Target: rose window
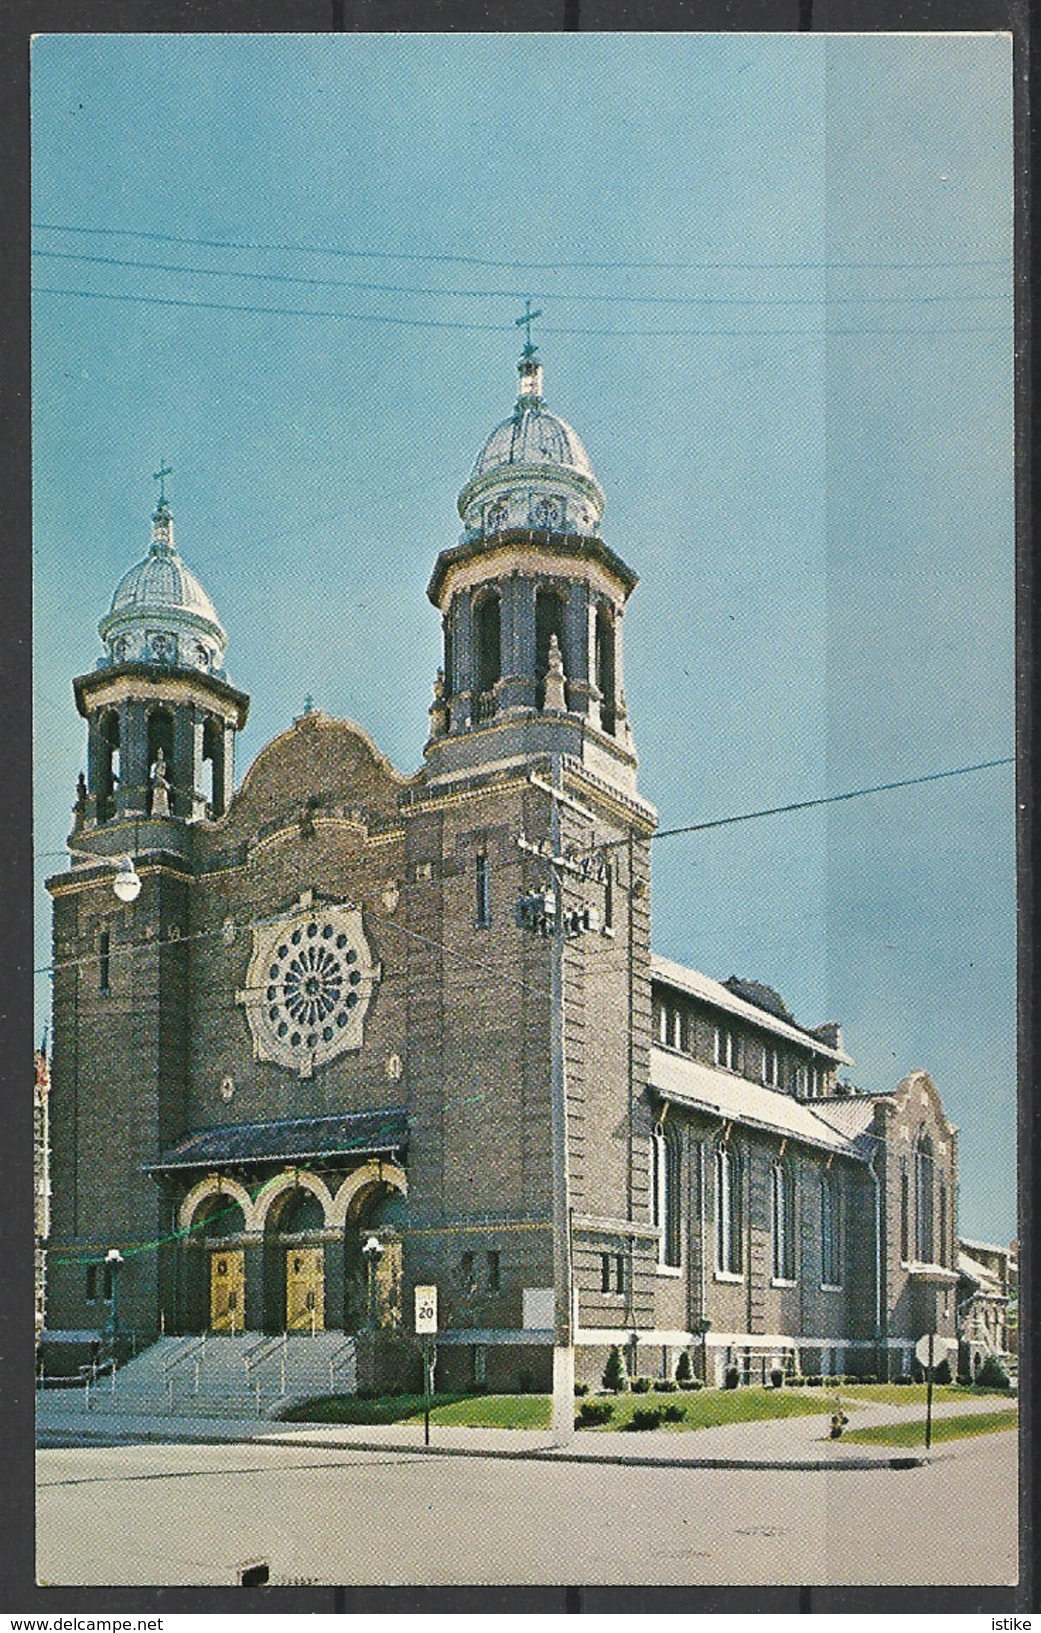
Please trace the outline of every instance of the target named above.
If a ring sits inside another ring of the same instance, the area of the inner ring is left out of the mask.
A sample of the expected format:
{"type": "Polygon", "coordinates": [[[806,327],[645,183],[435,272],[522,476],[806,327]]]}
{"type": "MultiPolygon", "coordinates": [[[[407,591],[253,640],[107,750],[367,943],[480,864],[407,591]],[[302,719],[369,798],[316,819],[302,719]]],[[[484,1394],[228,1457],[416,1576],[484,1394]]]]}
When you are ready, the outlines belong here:
{"type": "Polygon", "coordinates": [[[363,1018],[379,973],[372,961],[359,909],[331,908],[283,919],[280,924],[254,930],[255,944],[245,991],[238,996],[246,1009],[257,1057],[293,1066],[303,1077],[344,1050],[361,1046],[363,1018]]]}

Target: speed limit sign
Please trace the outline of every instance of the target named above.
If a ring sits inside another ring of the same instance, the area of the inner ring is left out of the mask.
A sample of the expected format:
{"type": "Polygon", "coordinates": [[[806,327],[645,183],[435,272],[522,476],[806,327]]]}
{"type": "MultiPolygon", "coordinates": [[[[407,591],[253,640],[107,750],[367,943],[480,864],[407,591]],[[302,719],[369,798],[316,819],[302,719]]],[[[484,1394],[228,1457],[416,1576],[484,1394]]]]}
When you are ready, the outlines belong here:
{"type": "Polygon", "coordinates": [[[437,1332],[437,1285],[423,1286],[416,1285],[415,1290],[415,1330],[417,1334],[430,1334],[437,1332]]]}

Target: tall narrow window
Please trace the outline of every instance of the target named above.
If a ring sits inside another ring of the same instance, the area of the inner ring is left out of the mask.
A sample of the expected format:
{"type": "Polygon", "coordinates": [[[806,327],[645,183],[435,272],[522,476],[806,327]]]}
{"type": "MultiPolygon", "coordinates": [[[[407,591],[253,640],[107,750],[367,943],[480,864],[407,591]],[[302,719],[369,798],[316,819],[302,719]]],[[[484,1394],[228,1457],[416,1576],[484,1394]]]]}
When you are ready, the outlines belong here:
{"type": "Polygon", "coordinates": [[[501,1286],[500,1250],[488,1250],[486,1254],[488,1286],[490,1290],[495,1291],[499,1290],[501,1286]]]}
{"type": "Polygon", "coordinates": [[[596,683],[601,695],[601,723],[603,730],[613,735],[616,728],[616,697],[615,623],[610,611],[602,606],[597,610],[595,637],[596,683]]]}
{"type": "Polygon", "coordinates": [[[108,993],[110,989],[111,938],[108,929],[100,932],[98,944],[99,960],[99,971],[98,990],[102,993],[108,993]]]}
{"type": "Polygon", "coordinates": [[[947,1188],[945,1182],[941,1179],[938,1186],[939,1218],[939,1251],[938,1262],[945,1267],[948,1263],[948,1205],[947,1188]]]}
{"type": "Polygon", "coordinates": [[[934,1257],[934,1160],[932,1143],[928,1135],[923,1133],[918,1142],[915,1153],[915,1247],[916,1257],[920,1262],[931,1263],[934,1257]]]}
{"type": "Polygon", "coordinates": [[[806,1096],[807,1090],[807,1075],[805,1063],[796,1063],[793,1068],[792,1079],[792,1089],[795,1096],[801,1098],[806,1096]]]}
{"type": "Polygon", "coordinates": [[[467,1250],[461,1254],[460,1263],[460,1278],[465,1287],[472,1291],[474,1287],[474,1251],[467,1250]]]}
{"type": "Polygon", "coordinates": [[[729,1070],[735,1070],[736,1052],[734,1035],[730,1030],[716,1027],[715,1036],[715,1064],[729,1070]]]}
{"type": "Polygon", "coordinates": [[[778,1051],[774,1046],[766,1045],[763,1049],[763,1057],[762,1080],[764,1085],[774,1088],[778,1087],[779,1075],[779,1068],[778,1051]]]}
{"type": "Polygon", "coordinates": [[[773,1275],[776,1280],[795,1281],[794,1187],[794,1178],[791,1170],[785,1162],[779,1160],[772,1168],[772,1226],[773,1248],[773,1275]]]}
{"type": "Polygon", "coordinates": [[[900,1202],[900,1249],[902,1261],[906,1263],[910,1256],[909,1177],[905,1164],[901,1173],[900,1202]]]}
{"type": "Polygon", "coordinates": [[[86,1298],[88,1302],[95,1302],[97,1298],[97,1265],[91,1264],[86,1267],[86,1298]]]}
{"type": "Polygon", "coordinates": [[[613,863],[609,860],[605,863],[604,876],[604,929],[612,929],[614,924],[614,872],[613,863]]]}
{"type": "Polygon", "coordinates": [[[826,1286],[840,1286],[842,1282],[842,1238],[841,1199],[835,1178],[830,1172],[825,1172],[821,1177],[820,1198],[821,1269],[821,1283],[826,1286]]]}
{"type": "Polygon", "coordinates": [[[120,779],[120,725],[118,713],[113,711],[107,714],[101,722],[99,733],[100,738],[97,793],[98,820],[103,822],[115,815],[117,791],[120,779]]]}
{"type": "Polygon", "coordinates": [[[204,726],[202,753],[204,782],[203,793],[211,816],[218,817],[224,813],[225,767],[224,756],[225,739],[222,723],[213,719],[207,719],[204,726]]]}
{"type": "Polygon", "coordinates": [[[486,853],[481,852],[476,855],[475,870],[475,894],[476,926],[480,928],[488,928],[491,923],[489,862],[486,853]]]}
{"type": "Polygon", "coordinates": [[[600,1254],[601,1264],[601,1292],[606,1293],[612,1291],[612,1257],[610,1253],[605,1252],[600,1254]]]}
{"type": "Polygon", "coordinates": [[[721,1145],[716,1152],[716,1222],[717,1270],[724,1275],[741,1275],[743,1268],[743,1225],[741,1161],[738,1152],[728,1145],[721,1145]]]}
{"type": "Polygon", "coordinates": [[[680,1152],[678,1139],[658,1125],[653,1131],[651,1147],[652,1167],[652,1208],[653,1222],[660,1228],[659,1247],[659,1263],[671,1267],[678,1267],[681,1261],[680,1246],[680,1152]]]}
{"type": "MultiPolygon", "coordinates": [[[[479,696],[483,698],[492,693],[501,673],[501,621],[499,596],[494,592],[484,597],[477,605],[474,612],[474,633],[477,661],[477,689],[479,696]]],[[[485,707],[486,714],[492,706],[490,701],[485,707]]]]}
{"type": "Polygon", "coordinates": [[[453,696],[456,691],[453,663],[453,637],[451,615],[443,618],[443,641],[445,692],[448,697],[453,696]]]}

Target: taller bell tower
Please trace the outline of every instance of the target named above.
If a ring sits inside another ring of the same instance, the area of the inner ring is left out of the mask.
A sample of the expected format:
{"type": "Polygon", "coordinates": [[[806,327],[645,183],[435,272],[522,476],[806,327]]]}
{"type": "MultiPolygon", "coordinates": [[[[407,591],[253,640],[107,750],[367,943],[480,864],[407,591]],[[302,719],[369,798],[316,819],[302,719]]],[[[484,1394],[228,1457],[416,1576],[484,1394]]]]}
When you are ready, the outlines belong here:
{"type": "Polygon", "coordinates": [[[431,715],[431,734],[426,753],[431,782],[466,774],[481,764],[523,761],[547,755],[570,755],[625,792],[635,793],[636,760],[626,708],[622,670],[622,628],[625,605],[638,577],[599,536],[605,498],[580,438],[570,426],[547,408],[543,393],[543,366],[530,339],[518,363],[519,389],[513,413],[487,436],[457,503],[464,530],[458,543],[439,554],[427,593],[442,615],[444,656],[431,715]]]}

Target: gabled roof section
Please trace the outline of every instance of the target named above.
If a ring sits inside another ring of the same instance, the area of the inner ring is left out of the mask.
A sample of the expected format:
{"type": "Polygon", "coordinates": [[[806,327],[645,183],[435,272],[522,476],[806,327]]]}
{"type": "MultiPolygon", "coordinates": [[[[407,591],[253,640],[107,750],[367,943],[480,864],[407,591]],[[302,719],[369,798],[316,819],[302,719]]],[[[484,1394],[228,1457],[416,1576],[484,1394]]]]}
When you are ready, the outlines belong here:
{"type": "Polygon", "coordinates": [[[852,1065],[852,1059],[842,1051],[832,1048],[811,1032],[738,995],[727,986],[697,971],[689,969],[659,955],[652,955],[651,964],[652,979],[698,999],[715,1008],[748,1021],[761,1029],[810,1049],[825,1059],[841,1064],[852,1065]]]}
{"type": "Polygon", "coordinates": [[[866,1157],[845,1136],[816,1114],[807,1103],[669,1050],[651,1047],[650,1089],[666,1100],[792,1139],[807,1145],[863,1161],[866,1157]]]}

